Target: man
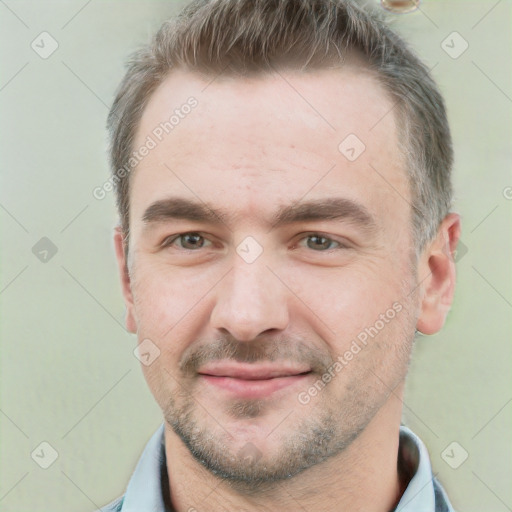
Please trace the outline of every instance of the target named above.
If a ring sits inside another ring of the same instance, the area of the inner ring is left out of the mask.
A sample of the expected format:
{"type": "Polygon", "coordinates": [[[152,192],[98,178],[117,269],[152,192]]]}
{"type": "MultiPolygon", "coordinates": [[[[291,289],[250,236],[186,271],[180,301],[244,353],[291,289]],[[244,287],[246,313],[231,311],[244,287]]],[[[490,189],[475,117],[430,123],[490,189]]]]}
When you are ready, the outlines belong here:
{"type": "Polygon", "coordinates": [[[443,100],[425,67],[372,9],[350,0],[196,0],[161,28],[153,42],[133,56],[110,113],[111,161],[120,217],[114,238],[127,312],[126,328],[137,335],[144,376],[164,416],[164,423],[149,442],[123,496],[102,510],[124,511],[323,511],[408,512],[453,510],[440,484],[433,478],[426,446],[408,429],[400,425],[404,382],[416,332],[431,334],[441,330],[453,297],[455,278],[453,255],[460,233],[460,217],[450,212],[452,149],[443,100]]]}

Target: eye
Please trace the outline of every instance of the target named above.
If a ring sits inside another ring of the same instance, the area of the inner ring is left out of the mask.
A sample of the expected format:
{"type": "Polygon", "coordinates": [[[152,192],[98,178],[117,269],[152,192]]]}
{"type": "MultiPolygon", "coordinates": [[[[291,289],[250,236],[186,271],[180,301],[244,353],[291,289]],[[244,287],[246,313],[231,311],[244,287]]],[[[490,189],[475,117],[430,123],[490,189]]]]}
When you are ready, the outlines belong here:
{"type": "Polygon", "coordinates": [[[205,247],[205,243],[209,241],[198,232],[186,232],[188,233],[183,233],[166,238],[162,244],[162,247],[169,247],[179,240],[178,248],[189,250],[196,250],[205,247]]]}
{"type": "Polygon", "coordinates": [[[316,251],[321,252],[344,247],[340,243],[330,238],[317,233],[314,234],[310,234],[302,239],[307,241],[306,242],[307,247],[316,251]]]}

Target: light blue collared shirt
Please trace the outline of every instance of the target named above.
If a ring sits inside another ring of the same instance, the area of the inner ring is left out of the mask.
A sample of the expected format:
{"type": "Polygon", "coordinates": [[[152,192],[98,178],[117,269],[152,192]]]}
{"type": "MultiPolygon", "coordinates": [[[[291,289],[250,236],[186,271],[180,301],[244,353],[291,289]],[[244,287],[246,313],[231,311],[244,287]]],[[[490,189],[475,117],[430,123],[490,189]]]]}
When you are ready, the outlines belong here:
{"type": "MultiPolygon", "coordinates": [[[[129,482],[124,495],[102,508],[99,512],[173,512],[173,509],[166,508],[164,501],[164,492],[168,492],[168,483],[164,436],[164,424],[162,424],[152,437],[146,446],[143,453],[129,482]]],[[[428,452],[423,442],[408,427],[400,426],[399,461],[409,475],[411,479],[394,512],[454,512],[445,492],[433,475],[428,452]]]]}

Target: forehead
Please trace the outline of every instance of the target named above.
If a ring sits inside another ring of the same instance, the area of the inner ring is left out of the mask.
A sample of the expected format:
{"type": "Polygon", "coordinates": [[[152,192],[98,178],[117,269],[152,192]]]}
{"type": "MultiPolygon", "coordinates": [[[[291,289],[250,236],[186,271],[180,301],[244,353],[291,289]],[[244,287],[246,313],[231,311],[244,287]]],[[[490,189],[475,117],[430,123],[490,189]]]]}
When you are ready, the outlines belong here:
{"type": "Polygon", "coordinates": [[[172,137],[179,136],[178,125],[185,125],[188,129],[197,128],[196,136],[209,139],[212,134],[206,129],[215,127],[227,130],[235,128],[241,137],[252,128],[271,133],[273,128],[291,121],[302,121],[299,125],[290,123],[281,135],[284,139],[287,134],[297,140],[296,135],[305,135],[306,129],[329,133],[334,139],[342,137],[351,129],[362,139],[372,141],[383,132],[394,134],[394,106],[383,86],[378,81],[376,75],[353,58],[340,68],[299,71],[279,71],[247,77],[223,75],[206,76],[179,69],[171,73],[152,94],[144,110],[137,133],[139,139],[176,114],[180,118],[172,120],[172,137]],[[189,110],[184,106],[192,97],[197,101],[198,107],[193,107],[193,115],[185,114],[188,122],[180,123],[184,120],[182,110],[189,110]]]}
{"type": "Polygon", "coordinates": [[[293,201],[307,194],[313,198],[337,191],[340,195],[366,201],[371,210],[380,200],[395,201],[398,196],[408,196],[408,187],[398,140],[393,105],[383,88],[368,70],[349,64],[343,68],[311,71],[286,71],[252,77],[203,76],[183,70],[172,72],[154,92],[143,113],[134,145],[135,150],[151,139],[155,145],[138,165],[132,176],[132,209],[140,210],[150,202],[176,193],[213,202],[221,200],[226,207],[226,194],[231,193],[227,207],[252,209],[250,214],[256,214],[256,203],[262,208],[293,201]]]}

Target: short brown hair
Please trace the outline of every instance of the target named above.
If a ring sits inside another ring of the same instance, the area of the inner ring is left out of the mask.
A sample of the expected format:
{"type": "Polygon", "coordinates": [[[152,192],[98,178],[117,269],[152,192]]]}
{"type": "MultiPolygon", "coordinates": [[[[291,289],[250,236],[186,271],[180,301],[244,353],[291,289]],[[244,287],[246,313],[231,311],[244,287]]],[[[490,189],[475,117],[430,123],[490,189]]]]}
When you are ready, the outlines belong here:
{"type": "Polygon", "coordinates": [[[150,43],[134,53],[127,64],[127,71],[118,89],[107,122],[110,138],[110,159],[121,225],[127,242],[129,231],[129,172],[122,172],[133,151],[133,143],[143,111],[152,93],[172,71],[179,68],[214,76],[220,73],[239,75],[271,73],[277,69],[289,68],[307,70],[341,64],[349,51],[361,54],[393,101],[403,153],[409,174],[412,200],[412,220],[417,252],[436,235],[439,224],[449,211],[452,202],[451,169],[453,161],[451,138],[443,99],[427,68],[390,27],[379,12],[354,0],[194,0],[176,17],[165,22],[150,43]]]}

